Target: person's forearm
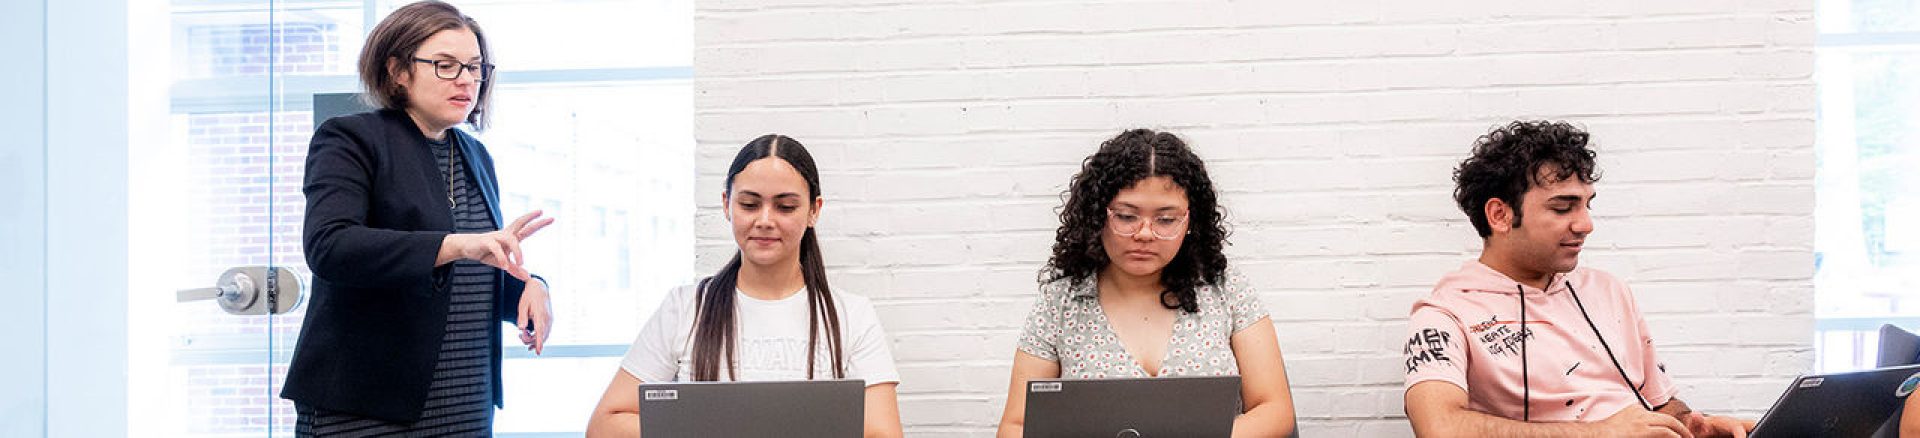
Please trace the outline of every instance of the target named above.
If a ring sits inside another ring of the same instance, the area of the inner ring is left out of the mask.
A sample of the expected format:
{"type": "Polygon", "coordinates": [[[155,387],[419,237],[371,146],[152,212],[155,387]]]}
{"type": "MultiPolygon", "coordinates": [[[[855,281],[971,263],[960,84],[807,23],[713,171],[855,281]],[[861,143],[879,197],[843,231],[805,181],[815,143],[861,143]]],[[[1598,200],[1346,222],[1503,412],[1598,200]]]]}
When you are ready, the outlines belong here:
{"type": "Polygon", "coordinates": [[[996,438],[1023,438],[1023,425],[1004,421],[999,426],[996,438]]]}
{"type": "Polygon", "coordinates": [[[613,413],[602,413],[596,416],[589,424],[585,435],[590,438],[636,438],[640,436],[640,425],[637,413],[617,412],[613,413]]]}
{"type": "Polygon", "coordinates": [[[1423,437],[1480,437],[1487,436],[1547,438],[1596,436],[1598,431],[1589,423],[1523,422],[1494,416],[1472,410],[1460,410],[1439,421],[1432,421],[1423,428],[1416,425],[1416,435],[1423,437]]]}
{"type": "Polygon", "coordinates": [[[898,438],[902,437],[902,432],[899,428],[879,427],[874,427],[869,425],[864,432],[863,438],[898,438]]]}
{"type": "Polygon", "coordinates": [[[1903,438],[1920,438],[1920,397],[1910,396],[1905,403],[1905,408],[1901,418],[1900,436],[1903,438]]]}
{"type": "Polygon", "coordinates": [[[459,238],[456,234],[448,234],[442,240],[438,250],[434,267],[443,266],[447,264],[461,259],[461,255],[459,246],[456,240],[459,238]]]}
{"type": "Polygon", "coordinates": [[[1686,422],[1686,415],[1693,412],[1689,405],[1679,399],[1674,398],[1667,403],[1656,408],[1655,412],[1661,413],[1686,422]]]}
{"type": "Polygon", "coordinates": [[[310,231],[303,242],[304,250],[309,267],[315,276],[334,284],[365,288],[380,288],[403,287],[415,284],[429,284],[435,266],[427,266],[426,261],[445,249],[445,232],[429,231],[400,231],[370,228],[362,226],[334,226],[326,229],[310,231]]]}
{"type": "Polygon", "coordinates": [[[1231,436],[1235,438],[1269,437],[1274,438],[1298,436],[1295,419],[1291,412],[1286,412],[1274,403],[1264,403],[1235,418],[1231,436]]]}

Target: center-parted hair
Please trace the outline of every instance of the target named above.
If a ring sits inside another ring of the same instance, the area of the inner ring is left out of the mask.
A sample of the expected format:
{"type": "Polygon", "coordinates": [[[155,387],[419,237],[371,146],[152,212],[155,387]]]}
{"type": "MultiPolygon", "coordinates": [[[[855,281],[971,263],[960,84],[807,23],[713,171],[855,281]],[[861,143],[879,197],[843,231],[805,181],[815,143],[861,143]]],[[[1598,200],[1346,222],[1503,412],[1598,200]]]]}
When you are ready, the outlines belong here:
{"type": "Polygon", "coordinates": [[[1453,176],[1456,186],[1454,198],[1481,237],[1489,237],[1492,232],[1484,207],[1490,199],[1500,199],[1512,207],[1514,228],[1521,226],[1522,196],[1534,186],[1574,178],[1587,183],[1597,182],[1600,176],[1596,167],[1596,153],[1588,147],[1589,134],[1565,121],[1514,121],[1478,138],[1472,148],[1472,154],[1455,169],[1453,176]],[[1543,175],[1542,169],[1551,170],[1543,175]]]}
{"type": "MultiPolygon", "coordinates": [[[[692,337],[691,372],[693,381],[718,381],[723,366],[730,378],[738,379],[735,355],[738,333],[736,294],[738,275],[744,260],[737,250],[735,255],[718,273],[699,282],[696,295],[696,321],[692,337]]],[[[831,378],[845,378],[839,316],[828,285],[816,231],[810,225],[804,233],[798,255],[807,295],[809,313],[807,353],[805,357],[807,378],[815,377],[814,360],[824,325],[828,353],[831,357],[831,378]]],[[[767,158],[782,159],[799,172],[808,185],[808,206],[821,195],[819,173],[811,154],[796,140],[779,134],[768,134],[757,138],[742,147],[729,167],[724,188],[730,195],[735,177],[754,161],[767,158]]]]}
{"type": "Polygon", "coordinates": [[[1090,280],[1111,263],[1102,242],[1103,233],[1108,233],[1107,209],[1120,190],[1150,177],[1166,176],[1185,191],[1189,205],[1188,234],[1177,253],[1162,271],[1162,304],[1171,309],[1197,313],[1196,287],[1221,283],[1228,263],[1223,251],[1229,233],[1224,222],[1225,211],[1218,205],[1216,193],[1203,162],[1183,141],[1173,134],[1146,129],[1132,129],[1102,143],[1099,150],[1085,160],[1063,195],[1064,204],[1058,212],[1061,221],[1048,265],[1040,279],[1049,282],[1067,278],[1077,283],[1090,280]]]}

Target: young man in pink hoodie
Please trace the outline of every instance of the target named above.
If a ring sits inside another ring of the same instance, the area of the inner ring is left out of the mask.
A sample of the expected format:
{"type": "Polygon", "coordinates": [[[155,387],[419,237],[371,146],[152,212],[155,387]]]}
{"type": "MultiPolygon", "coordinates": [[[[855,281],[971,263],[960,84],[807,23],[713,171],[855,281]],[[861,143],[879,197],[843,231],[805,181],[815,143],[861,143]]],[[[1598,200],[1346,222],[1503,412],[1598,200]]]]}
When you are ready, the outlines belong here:
{"type": "Polygon", "coordinates": [[[1413,304],[1405,348],[1405,408],[1417,436],[1745,436],[1752,422],[1695,413],[1676,397],[1676,389],[1656,355],[1651,336],[1628,286],[1606,272],[1577,266],[1582,244],[1595,227],[1588,212],[1595,194],[1595,152],[1587,147],[1588,134],[1564,122],[1514,122],[1477,139],[1470,157],[1455,170],[1455,198],[1485,242],[1481,256],[1442,278],[1429,297],[1413,304]]]}

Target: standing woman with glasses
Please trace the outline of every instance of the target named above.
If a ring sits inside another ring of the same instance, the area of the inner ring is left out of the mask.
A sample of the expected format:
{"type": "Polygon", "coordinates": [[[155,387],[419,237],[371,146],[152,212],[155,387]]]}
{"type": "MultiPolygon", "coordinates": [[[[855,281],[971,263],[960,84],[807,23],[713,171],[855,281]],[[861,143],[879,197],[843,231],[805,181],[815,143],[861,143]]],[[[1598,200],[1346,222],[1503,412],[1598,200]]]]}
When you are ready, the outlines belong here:
{"type": "Polygon", "coordinates": [[[1222,251],[1227,232],[1212,183],[1201,160],[1174,134],[1134,128],[1107,141],[1087,160],[1068,188],[1051,260],[1041,276],[1040,293],[1029,315],[1015,354],[1007,403],[999,428],[999,437],[1020,437],[1023,429],[1027,381],[1044,378],[1086,379],[1240,375],[1243,412],[1232,425],[1235,438],[1294,435],[1295,416],[1281,352],[1267,310],[1241,274],[1231,269],[1222,251]]]}
{"type": "Polygon", "coordinates": [[[772,133],[755,139],[740,149],[727,171],[721,205],[738,251],[715,275],[671,291],[642,328],[588,420],[587,437],[642,437],[638,386],[644,382],[705,381],[775,381],[864,379],[863,428],[865,437],[899,437],[902,433],[895,391],[899,378],[884,331],[869,299],[830,288],[815,227],[824,206],[818,169],[806,148],[792,138],[772,133]]]}
{"type": "Polygon", "coordinates": [[[373,29],[359,58],[359,74],[369,102],[382,109],[329,119],[316,129],[307,158],[304,191],[307,201],[303,238],[306,259],[313,273],[312,298],[281,395],[295,403],[297,436],[441,435],[490,436],[494,408],[501,405],[501,321],[516,323],[521,341],[539,354],[553,322],[546,283],[525,270],[521,242],[552,222],[536,211],[504,223],[491,156],[480,142],[455,126],[465,123],[484,129],[492,87],[487,40],[476,22],[446,3],[428,0],[397,9],[373,29]]]}

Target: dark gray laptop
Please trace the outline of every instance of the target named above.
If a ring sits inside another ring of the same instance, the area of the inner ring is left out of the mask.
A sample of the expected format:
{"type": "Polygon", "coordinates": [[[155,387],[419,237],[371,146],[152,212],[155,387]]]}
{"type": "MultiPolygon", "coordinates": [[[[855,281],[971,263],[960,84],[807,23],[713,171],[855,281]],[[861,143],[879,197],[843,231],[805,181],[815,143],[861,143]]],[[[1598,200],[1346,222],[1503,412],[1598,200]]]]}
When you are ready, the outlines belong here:
{"type": "Polygon", "coordinates": [[[1218,377],[1175,377],[1095,380],[1039,379],[1028,381],[1026,396],[1024,436],[1032,438],[1057,437],[1230,437],[1235,417],[1241,413],[1240,380],[1238,376],[1218,377]]]}
{"type": "Polygon", "coordinates": [[[1879,347],[1877,361],[1877,367],[1884,367],[1914,364],[1920,361],[1920,337],[1899,327],[1892,324],[1884,324],[1879,331],[1879,347]]]}
{"type": "Polygon", "coordinates": [[[1751,436],[1755,438],[1782,437],[1871,437],[1888,417],[1901,407],[1902,400],[1920,386],[1920,364],[1851,372],[1803,376],[1797,379],[1759,421],[1751,436]]]}
{"type": "Polygon", "coordinates": [[[376,110],[361,100],[361,93],[317,93],[312,96],[313,125],[316,129],[326,120],[333,117],[376,110]]]}
{"type": "Polygon", "coordinates": [[[647,383],[639,386],[642,435],[650,438],[673,437],[858,437],[863,435],[864,413],[864,381],[857,379],[766,382],[711,382],[647,383]]]}

